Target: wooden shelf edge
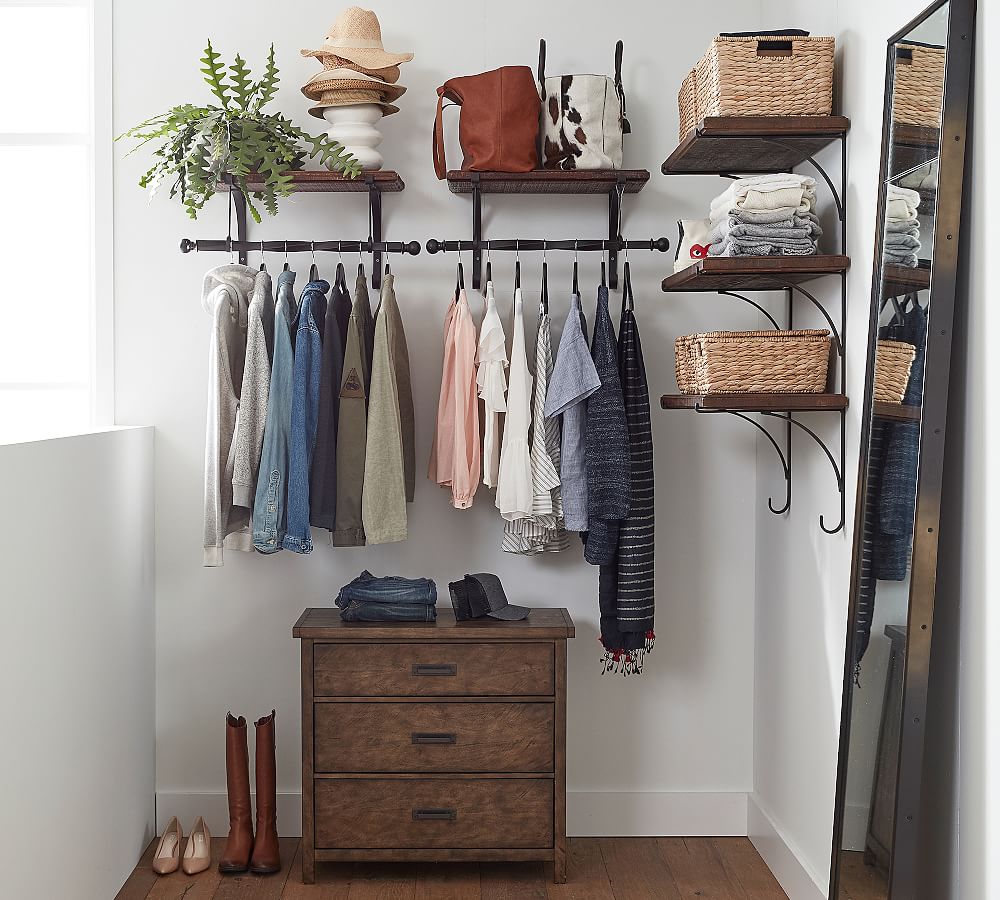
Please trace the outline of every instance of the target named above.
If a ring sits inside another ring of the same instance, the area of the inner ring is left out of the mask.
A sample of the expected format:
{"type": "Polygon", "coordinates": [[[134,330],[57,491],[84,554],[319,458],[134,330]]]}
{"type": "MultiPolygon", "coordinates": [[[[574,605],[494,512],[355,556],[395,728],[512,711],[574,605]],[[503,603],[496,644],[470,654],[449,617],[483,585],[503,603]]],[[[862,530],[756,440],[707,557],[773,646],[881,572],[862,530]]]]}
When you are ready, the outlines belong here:
{"type": "MultiPolygon", "coordinates": [[[[368,192],[370,179],[377,191],[384,193],[394,193],[403,191],[406,185],[400,175],[392,170],[384,170],[364,172],[352,179],[335,172],[320,170],[300,170],[292,173],[292,180],[296,193],[315,192],[368,192]]],[[[259,176],[252,174],[247,178],[247,184],[251,191],[258,189],[263,183],[259,176]]]]}
{"type": "Polygon", "coordinates": [[[713,394],[707,395],[665,394],[660,397],[660,405],[663,410],[682,409],[692,410],[698,408],[723,411],[730,410],[745,412],[810,412],[843,411],[849,406],[849,400],[846,395],[825,393],[748,393],[744,394],[713,394]]]}
{"type": "Polygon", "coordinates": [[[452,193],[471,193],[474,174],[479,176],[480,189],[482,193],[543,193],[598,194],[609,193],[614,189],[620,178],[624,178],[624,193],[638,193],[649,182],[650,172],[644,169],[624,170],[553,170],[540,169],[522,173],[484,172],[475,173],[467,170],[451,170],[447,172],[446,179],[452,193]]]}
{"type": "Polygon", "coordinates": [[[891,421],[906,422],[919,422],[921,418],[922,406],[912,406],[883,401],[874,401],[873,408],[873,415],[877,418],[891,421]]]}
{"type": "Polygon", "coordinates": [[[733,257],[710,257],[696,262],[690,266],[663,279],[661,289],[665,292],[727,289],[723,282],[730,281],[733,288],[743,287],[748,290],[774,288],[756,288],[743,285],[743,281],[751,279],[767,282],[770,276],[774,281],[783,278],[800,282],[831,274],[839,274],[848,270],[851,261],[848,256],[835,254],[804,257],[787,256],[733,257]]]}

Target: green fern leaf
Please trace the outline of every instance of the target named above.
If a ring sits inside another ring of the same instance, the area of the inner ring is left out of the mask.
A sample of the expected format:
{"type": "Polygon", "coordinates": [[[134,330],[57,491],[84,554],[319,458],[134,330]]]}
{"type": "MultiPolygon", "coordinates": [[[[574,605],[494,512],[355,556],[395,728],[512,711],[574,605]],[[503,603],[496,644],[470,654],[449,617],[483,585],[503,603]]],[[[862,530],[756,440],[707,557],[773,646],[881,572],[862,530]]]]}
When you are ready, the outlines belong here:
{"type": "Polygon", "coordinates": [[[258,110],[270,101],[276,94],[279,77],[279,71],[275,63],[275,50],[272,42],[267,58],[264,75],[256,87],[257,98],[253,109],[258,110]]]}
{"type": "Polygon", "coordinates": [[[219,62],[221,55],[215,52],[209,38],[205,54],[200,60],[205,66],[200,70],[205,76],[205,80],[224,108],[229,108],[229,100],[228,87],[224,84],[225,72],[225,67],[219,62]]]}
{"type": "Polygon", "coordinates": [[[237,52],[233,66],[228,67],[231,73],[230,80],[233,85],[231,89],[237,103],[242,110],[248,110],[254,91],[254,87],[250,75],[250,68],[237,52]]]}

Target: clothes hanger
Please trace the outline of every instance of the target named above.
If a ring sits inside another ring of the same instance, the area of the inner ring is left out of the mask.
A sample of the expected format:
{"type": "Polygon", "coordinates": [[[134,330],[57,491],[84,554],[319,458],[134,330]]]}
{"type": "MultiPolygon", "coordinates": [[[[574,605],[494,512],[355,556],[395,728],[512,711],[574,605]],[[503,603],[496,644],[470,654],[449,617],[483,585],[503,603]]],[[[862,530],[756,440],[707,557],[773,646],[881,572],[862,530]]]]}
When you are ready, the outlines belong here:
{"type": "Polygon", "coordinates": [[[519,240],[515,240],[515,290],[520,289],[521,285],[521,272],[519,256],[519,240]]]}
{"type": "Polygon", "coordinates": [[[264,257],[264,242],[262,239],[260,242],[260,248],[261,260],[259,270],[261,272],[267,272],[266,263],[264,257]]]}
{"type": "Polygon", "coordinates": [[[310,241],[311,247],[312,261],[309,274],[309,281],[316,281],[320,278],[315,255],[315,241],[310,241]]]}
{"type": "Polygon", "coordinates": [[[463,264],[461,260],[461,250],[459,254],[457,266],[457,273],[455,293],[455,302],[459,302],[460,293],[464,288],[464,273],[463,264]]]}
{"type": "Polygon", "coordinates": [[[492,274],[490,246],[490,242],[488,239],[487,244],[487,250],[486,273],[486,283],[492,282],[492,274]]]}
{"type": "Polygon", "coordinates": [[[283,271],[288,272],[290,269],[288,258],[287,239],[284,243],[284,256],[283,271]]]}
{"type": "Polygon", "coordinates": [[[574,240],[574,261],[573,265],[572,288],[574,294],[579,294],[578,273],[578,242],[574,240]]]}
{"type": "Polygon", "coordinates": [[[602,250],[601,267],[601,286],[607,288],[607,270],[606,259],[607,251],[606,248],[602,250]]]}
{"type": "Polygon", "coordinates": [[[542,312],[547,315],[549,311],[548,278],[546,253],[547,249],[547,239],[543,243],[543,253],[540,300],[542,312]]]}
{"type": "Polygon", "coordinates": [[[342,253],[342,242],[338,240],[338,263],[335,278],[335,285],[346,291],[347,290],[346,281],[346,275],[342,253]]]}

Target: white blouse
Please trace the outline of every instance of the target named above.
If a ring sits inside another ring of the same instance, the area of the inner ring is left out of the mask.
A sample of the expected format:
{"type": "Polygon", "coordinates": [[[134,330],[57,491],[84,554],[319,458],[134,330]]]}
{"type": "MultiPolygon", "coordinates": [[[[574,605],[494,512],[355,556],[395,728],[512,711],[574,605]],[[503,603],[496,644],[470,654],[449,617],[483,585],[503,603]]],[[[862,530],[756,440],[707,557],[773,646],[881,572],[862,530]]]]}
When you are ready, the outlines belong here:
{"type": "Polygon", "coordinates": [[[529,443],[530,407],[532,376],[528,367],[525,342],[522,294],[519,288],[514,293],[514,320],[506,417],[500,458],[496,505],[504,519],[511,521],[532,515],[533,506],[533,489],[529,443]]]}
{"type": "Polygon", "coordinates": [[[506,350],[506,340],[501,320],[497,312],[492,281],[486,284],[486,310],[480,330],[477,360],[478,367],[477,382],[480,398],[484,401],[485,419],[483,453],[482,457],[483,483],[492,488],[498,485],[500,458],[500,416],[508,409],[505,397],[507,390],[506,369],[508,365],[506,350]]]}

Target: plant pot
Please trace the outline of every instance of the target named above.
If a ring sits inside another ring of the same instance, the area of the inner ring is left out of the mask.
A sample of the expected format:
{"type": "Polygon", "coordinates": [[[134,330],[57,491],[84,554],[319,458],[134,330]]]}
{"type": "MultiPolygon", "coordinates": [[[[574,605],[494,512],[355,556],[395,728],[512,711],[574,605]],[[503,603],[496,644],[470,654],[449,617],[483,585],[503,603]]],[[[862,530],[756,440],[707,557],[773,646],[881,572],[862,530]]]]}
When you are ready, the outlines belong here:
{"type": "Polygon", "coordinates": [[[341,107],[328,107],[323,110],[324,117],[329,124],[328,134],[330,138],[341,143],[347,152],[354,156],[364,170],[380,170],[385,162],[382,156],[375,148],[382,143],[382,136],[376,125],[383,115],[381,106],[374,104],[355,104],[341,107]]]}

